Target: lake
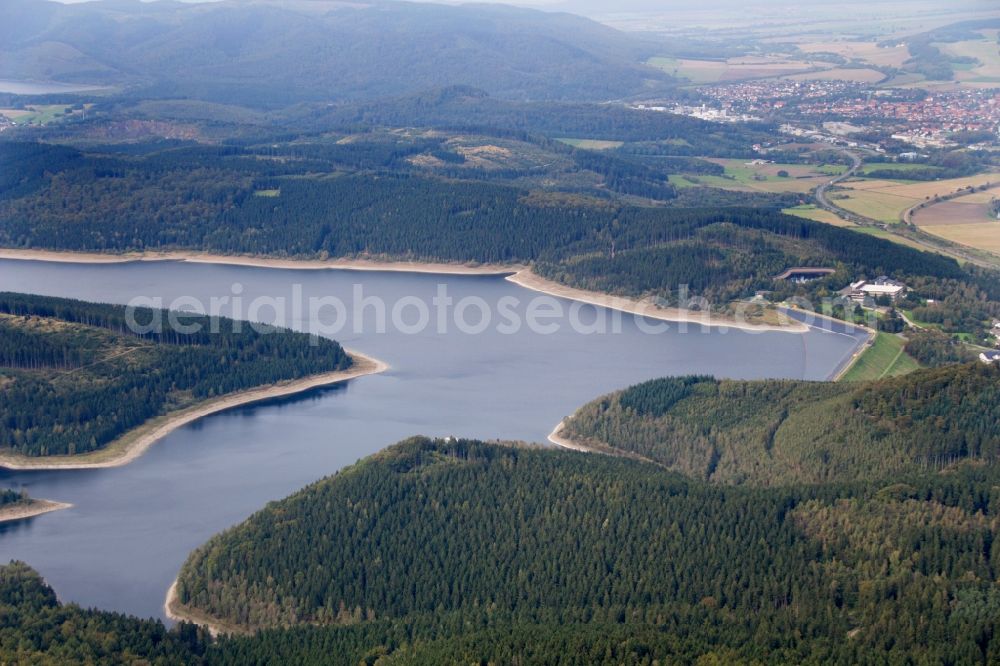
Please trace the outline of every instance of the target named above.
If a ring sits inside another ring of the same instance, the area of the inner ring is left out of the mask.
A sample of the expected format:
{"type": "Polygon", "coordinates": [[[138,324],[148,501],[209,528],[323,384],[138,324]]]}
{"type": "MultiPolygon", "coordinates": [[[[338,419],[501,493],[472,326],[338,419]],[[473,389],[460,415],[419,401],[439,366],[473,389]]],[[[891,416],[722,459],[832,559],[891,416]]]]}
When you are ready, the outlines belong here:
{"type": "Polygon", "coordinates": [[[0,93],[5,93],[21,95],[36,95],[90,92],[108,90],[107,86],[53,82],[25,81],[19,81],[0,79],[0,93]]]}
{"type": "MultiPolygon", "coordinates": [[[[831,331],[749,333],[738,330],[671,325],[666,332],[646,332],[654,324],[622,314],[620,332],[595,332],[613,313],[590,305],[579,309],[576,329],[553,315],[543,321],[559,330],[489,326],[477,334],[455,325],[461,302],[465,329],[481,329],[485,311],[507,309],[526,322],[537,294],[495,276],[451,276],[382,272],[286,270],[164,262],[93,265],[0,260],[0,289],[124,304],[136,296],[161,299],[165,305],[229,299],[221,314],[237,311],[270,322],[276,305],[293,301],[287,324],[310,331],[318,319],[331,328],[338,319],[336,307],[295,312],[294,302],[322,297],[343,303],[349,313],[363,298],[365,326],[346,325],[335,337],[347,346],[390,363],[390,371],[296,396],[216,414],[174,432],[129,466],[107,469],[0,473],[0,486],[25,487],[33,496],[74,503],[74,508],[0,526],[0,560],[21,559],[39,570],[63,601],[160,618],[165,592],[191,549],[265,505],[403,438],[416,434],[542,441],[563,417],[602,393],[662,375],[695,373],[737,378],[826,378],[847,360],[865,335],[846,327],[831,331]],[[427,327],[419,331],[420,303],[432,303],[444,288],[457,309],[439,334],[437,312],[427,327]],[[379,333],[376,301],[386,303],[388,326],[379,333]],[[392,326],[393,310],[400,314],[399,326],[392,326]]],[[[535,314],[574,307],[567,301],[548,298],[535,314]]]]}

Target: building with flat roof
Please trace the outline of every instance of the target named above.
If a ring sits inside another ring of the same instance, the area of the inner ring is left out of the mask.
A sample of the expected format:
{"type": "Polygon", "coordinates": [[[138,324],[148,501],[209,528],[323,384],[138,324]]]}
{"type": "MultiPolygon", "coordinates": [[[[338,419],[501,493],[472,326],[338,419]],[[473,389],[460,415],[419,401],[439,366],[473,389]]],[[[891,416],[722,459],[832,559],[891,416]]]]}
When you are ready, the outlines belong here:
{"type": "Polygon", "coordinates": [[[793,267],[774,277],[778,280],[788,280],[794,282],[805,282],[823,278],[836,272],[834,268],[818,267],[793,267]]]}
{"type": "Polygon", "coordinates": [[[848,297],[857,302],[863,302],[868,298],[875,299],[884,296],[888,297],[894,302],[904,295],[907,289],[905,285],[886,276],[881,276],[871,281],[862,280],[852,283],[849,288],[848,297]]]}

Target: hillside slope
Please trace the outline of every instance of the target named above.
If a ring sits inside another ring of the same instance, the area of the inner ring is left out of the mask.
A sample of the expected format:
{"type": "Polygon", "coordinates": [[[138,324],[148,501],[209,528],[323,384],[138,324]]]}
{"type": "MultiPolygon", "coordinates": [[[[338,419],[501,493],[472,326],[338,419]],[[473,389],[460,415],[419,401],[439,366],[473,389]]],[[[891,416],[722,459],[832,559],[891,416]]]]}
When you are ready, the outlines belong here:
{"type": "Polygon", "coordinates": [[[0,661],[16,663],[303,664],[417,664],[472,663],[632,664],[670,663],[781,664],[996,663],[1000,658],[1000,595],[996,594],[1000,552],[990,546],[1000,535],[1000,473],[993,467],[966,467],[950,473],[908,477],[895,484],[840,484],[769,489],[702,484],[636,461],[553,450],[414,438],[270,506],[196,551],[180,574],[183,609],[211,610],[238,624],[275,627],[253,634],[211,638],[185,623],[167,632],[161,623],[61,604],[37,574],[19,562],[0,568],[0,661]]]}
{"type": "Polygon", "coordinates": [[[840,482],[885,479],[897,474],[940,469],[965,460],[996,463],[1000,455],[1000,369],[977,362],[916,372],[871,383],[823,383],[792,381],[736,381],[699,377],[665,378],[646,382],[588,403],[563,424],[562,436],[601,450],[637,455],[688,476],[718,483],[763,485],[840,482]]]}
{"type": "Polygon", "coordinates": [[[777,489],[736,488],[691,482],[655,466],[619,458],[543,449],[414,438],[270,506],[198,549],[184,566],[179,577],[180,611],[193,608],[242,627],[299,627],[238,640],[248,655],[264,653],[259,637],[268,637],[271,654],[288,658],[320,647],[352,658],[382,653],[392,663],[511,663],[645,663],[715,657],[725,663],[884,663],[896,661],[988,661],[1000,654],[994,626],[1000,602],[995,590],[1000,554],[982,546],[998,535],[996,471],[983,469],[912,479],[911,485],[810,487],[777,489]]]}
{"type": "Polygon", "coordinates": [[[651,51],[634,38],[582,17],[493,5],[454,6],[386,1],[358,4],[332,2],[250,3],[100,2],[68,5],[22,0],[12,0],[5,5],[5,25],[0,30],[0,77],[137,85],[150,97],[191,97],[259,107],[284,106],[301,101],[368,99],[413,92],[440,85],[471,84],[511,99],[611,99],[668,82],[668,77],[640,64],[651,51]]]}

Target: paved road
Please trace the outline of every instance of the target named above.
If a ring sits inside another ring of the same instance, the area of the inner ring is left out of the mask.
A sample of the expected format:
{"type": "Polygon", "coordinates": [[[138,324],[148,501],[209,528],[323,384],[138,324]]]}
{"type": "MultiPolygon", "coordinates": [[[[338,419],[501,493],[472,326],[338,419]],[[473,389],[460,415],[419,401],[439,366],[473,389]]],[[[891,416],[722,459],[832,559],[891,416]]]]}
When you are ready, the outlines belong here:
{"type": "MultiPolygon", "coordinates": [[[[927,250],[950,256],[961,262],[968,262],[982,267],[995,268],[1000,265],[1000,261],[972,252],[965,248],[928,234],[912,224],[908,224],[904,233],[887,228],[886,230],[920,245],[927,250]]],[[[832,203],[827,196],[828,190],[856,174],[862,164],[862,157],[857,153],[846,149],[839,152],[850,157],[852,161],[851,168],[833,179],[821,185],[815,190],[814,195],[818,206],[833,213],[846,220],[862,226],[876,226],[885,228],[885,224],[877,220],[856,214],[832,203]]],[[[901,219],[907,222],[912,209],[905,212],[901,219]]]]}
{"type": "Polygon", "coordinates": [[[815,194],[817,202],[820,207],[832,212],[845,219],[861,224],[861,221],[866,219],[831,203],[827,197],[827,192],[829,188],[842,182],[855,175],[862,165],[862,159],[858,154],[850,151],[844,150],[842,153],[850,157],[852,161],[852,165],[848,170],[829,181],[821,185],[816,189],[815,194]]]}

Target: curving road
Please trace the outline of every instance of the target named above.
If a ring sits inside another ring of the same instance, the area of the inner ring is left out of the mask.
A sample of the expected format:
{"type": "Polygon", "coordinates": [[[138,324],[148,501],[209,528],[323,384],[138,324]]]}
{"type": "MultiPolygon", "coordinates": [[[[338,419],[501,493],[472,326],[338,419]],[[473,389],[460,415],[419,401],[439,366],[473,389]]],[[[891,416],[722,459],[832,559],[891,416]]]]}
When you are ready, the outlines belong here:
{"type": "Polygon", "coordinates": [[[868,222],[867,218],[864,218],[831,203],[827,197],[827,192],[829,188],[842,182],[855,175],[862,165],[862,158],[856,153],[846,150],[841,150],[842,154],[850,157],[852,161],[852,165],[848,170],[829,181],[820,185],[815,191],[815,196],[818,206],[836,214],[844,219],[860,224],[868,222]]]}
{"type": "MultiPolygon", "coordinates": [[[[881,222],[849,211],[831,202],[827,195],[829,189],[855,175],[862,165],[862,158],[858,153],[848,150],[840,150],[841,153],[850,157],[853,165],[842,174],[816,188],[814,195],[818,206],[848,221],[861,226],[876,226],[919,245],[927,250],[952,257],[960,262],[966,262],[988,268],[997,268],[1000,262],[986,255],[982,255],[973,249],[928,234],[908,221],[913,209],[906,210],[901,216],[901,221],[906,222],[905,230],[893,230],[881,222]]],[[[963,193],[953,195],[958,196],[963,193]]]]}

